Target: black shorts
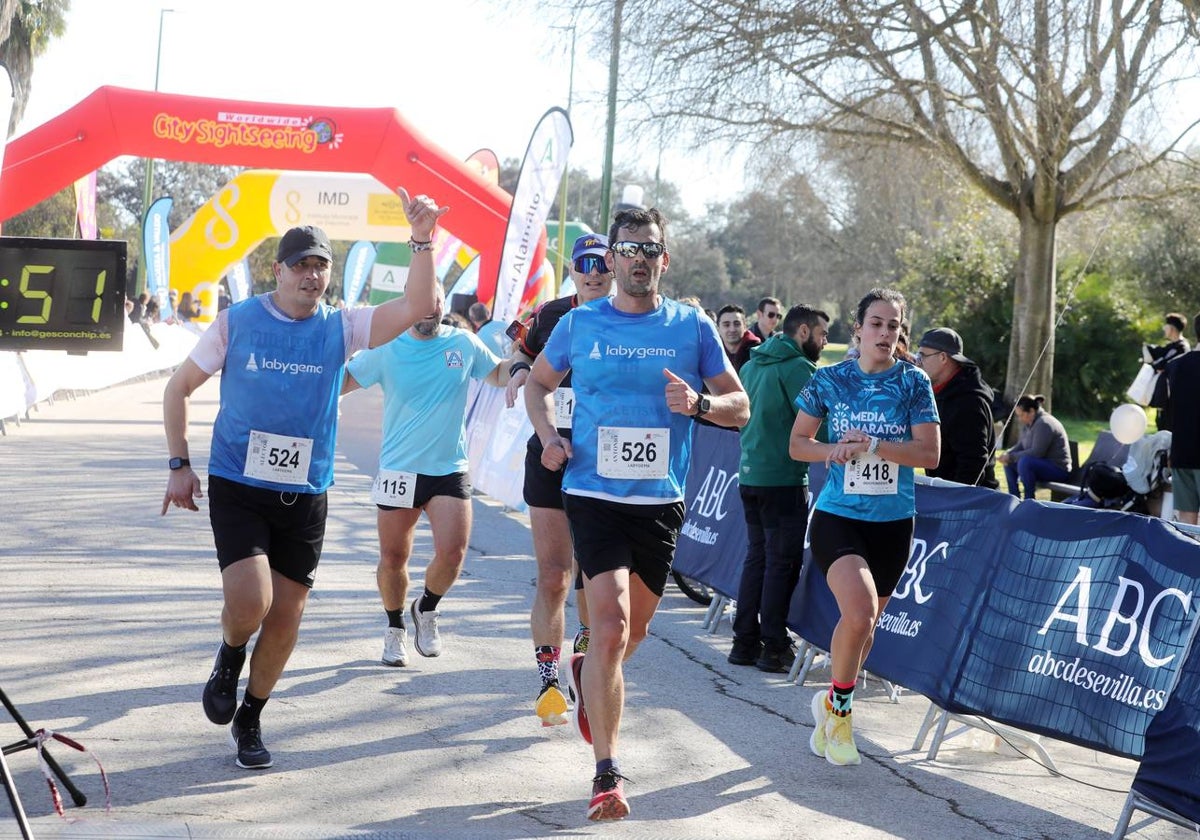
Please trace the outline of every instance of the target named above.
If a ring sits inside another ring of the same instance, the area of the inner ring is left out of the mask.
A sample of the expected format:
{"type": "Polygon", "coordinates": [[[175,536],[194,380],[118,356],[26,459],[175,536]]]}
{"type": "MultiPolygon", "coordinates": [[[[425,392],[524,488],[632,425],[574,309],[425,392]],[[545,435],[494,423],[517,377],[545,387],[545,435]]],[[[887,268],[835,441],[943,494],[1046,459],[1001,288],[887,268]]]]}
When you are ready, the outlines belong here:
{"type": "Polygon", "coordinates": [[[835,561],[846,555],[858,555],[865,559],[880,597],[890,596],[901,577],[910,557],[915,522],[913,518],[879,522],[851,519],[816,509],[812,517],[808,532],[813,557],[826,576],[835,561]]]}
{"type": "Polygon", "coordinates": [[[210,474],[208,482],[209,513],[221,571],[235,562],[259,554],[267,556],[271,569],[291,580],[312,588],[323,545],[327,515],[327,497],[325,493],[315,494],[283,492],[255,487],[210,474]]]}
{"type": "MultiPolygon", "coordinates": [[[[412,509],[420,509],[426,506],[430,500],[436,496],[443,496],[461,499],[470,499],[472,491],[468,473],[464,472],[459,472],[440,476],[433,476],[417,474],[414,491],[412,509]]],[[[389,511],[405,509],[399,507],[376,504],[380,510],[389,511]]]]}
{"type": "Polygon", "coordinates": [[[564,509],[562,494],[563,469],[552,471],[543,466],[541,459],[543,448],[539,437],[534,433],[527,443],[523,489],[523,498],[528,506],[541,508],[564,509]]]}
{"type": "Polygon", "coordinates": [[[564,494],[565,509],[570,523],[575,556],[581,575],[591,578],[598,574],[622,567],[639,576],[646,587],[657,596],[662,596],[670,571],[677,540],[684,518],[685,507],[683,501],[656,505],[626,504],[588,497],[564,494]]]}

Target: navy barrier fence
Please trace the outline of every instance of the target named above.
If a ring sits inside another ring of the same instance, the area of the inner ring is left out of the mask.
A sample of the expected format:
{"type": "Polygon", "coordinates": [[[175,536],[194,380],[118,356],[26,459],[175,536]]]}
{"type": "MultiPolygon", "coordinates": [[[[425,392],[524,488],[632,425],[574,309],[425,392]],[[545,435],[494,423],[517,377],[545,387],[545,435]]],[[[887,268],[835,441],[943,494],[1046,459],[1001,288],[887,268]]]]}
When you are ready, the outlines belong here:
{"type": "MultiPolygon", "coordinates": [[[[1194,594],[1200,587],[1200,545],[1165,522],[1148,517],[1020,500],[999,492],[956,485],[917,486],[918,521],[909,564],[879,624],[867,667],[872,672],[924,695],[950,712],[973,714],[1118,755],[1141,758],[1149,722],[1165,705],[1197,624],[1194,594]]],[[[687,516],[674,568],[730,597],[736,594],[745,547],[745,531],[737,485],[737,434],[700,426],[687,493],[687,516]]],[[[821,573],[806,559],[789,615],[789,627],[816,646],[827,650],[838,611],[821,573]]],[[[824,470],[816,469],[812,477],[814,493],[824,470]]]]}

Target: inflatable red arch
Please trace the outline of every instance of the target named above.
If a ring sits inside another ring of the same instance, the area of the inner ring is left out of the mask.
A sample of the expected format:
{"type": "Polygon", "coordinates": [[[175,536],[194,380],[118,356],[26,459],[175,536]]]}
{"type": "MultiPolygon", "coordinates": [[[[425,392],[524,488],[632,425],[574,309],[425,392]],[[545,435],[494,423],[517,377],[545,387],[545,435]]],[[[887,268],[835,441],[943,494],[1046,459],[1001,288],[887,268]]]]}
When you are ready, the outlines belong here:
{"type": "MultiPolygon", "coordinates": [[[[480,252],[480,300],[490,300],[494,292],[512,197],[431,142],[405,122],[395,108],[352,108],[278,104],[205,98],[104,86],[64,113],[8,143],[0,178],[0,222],[24,211],[116,157],[123,155],[211,164],[314,171],[368,173],[393,190],[402,186],[412,194],[426,193],[452,209],[443,219],[446,229],[480,252]]],[[[531,261],[531,272],[541,266],[541,256],[531,261]]],[[[537,250],[544,256],[545,233],[537,250]]]]}

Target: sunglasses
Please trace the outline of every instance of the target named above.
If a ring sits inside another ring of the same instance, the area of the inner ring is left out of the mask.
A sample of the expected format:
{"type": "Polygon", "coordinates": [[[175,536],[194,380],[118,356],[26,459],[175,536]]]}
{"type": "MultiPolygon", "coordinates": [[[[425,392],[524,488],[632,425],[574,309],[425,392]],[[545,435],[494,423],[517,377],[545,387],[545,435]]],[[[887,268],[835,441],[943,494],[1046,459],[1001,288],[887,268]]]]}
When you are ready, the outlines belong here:
{"type": "Polygon", "coordinates": [[[775,320],[780,317],[780,313],[776,312],[772,312],[768,313],[765,313],[765,317],[769,319],[775,320]]]}
{"type": "Polygon", "coordinates": [[[608,273],[608,268],[603,257],[594,255],[585,255],[574,261],[573,267],[576,272],[585,275],[594,272],[602,274],[608,273]]]}
{"type": "Polygon", "coordinates": [[[609,247],[614,253],[626,258],[635,258],[639,251],[648,259],[654,259],[663,255],[667,251],[664,244],[656,242],[617,241],[609,247]]]}

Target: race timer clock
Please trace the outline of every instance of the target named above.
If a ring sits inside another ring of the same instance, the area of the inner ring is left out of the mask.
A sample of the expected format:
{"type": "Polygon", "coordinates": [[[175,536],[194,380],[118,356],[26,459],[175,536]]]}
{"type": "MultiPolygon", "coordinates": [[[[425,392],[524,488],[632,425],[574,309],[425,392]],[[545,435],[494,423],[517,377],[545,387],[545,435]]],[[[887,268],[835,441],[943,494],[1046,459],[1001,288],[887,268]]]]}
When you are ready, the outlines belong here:
{"type": "Polygon", "coordinates": [[[52,349],[80,353],[95,350],[121,350],[126,316],[124,309],[127,255],[127,244],[123,241],[101,240],[78,240],[0,236],[0,350],[52,349]]]}

